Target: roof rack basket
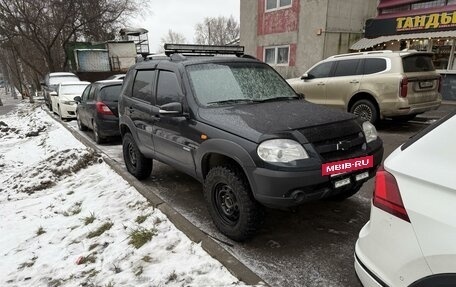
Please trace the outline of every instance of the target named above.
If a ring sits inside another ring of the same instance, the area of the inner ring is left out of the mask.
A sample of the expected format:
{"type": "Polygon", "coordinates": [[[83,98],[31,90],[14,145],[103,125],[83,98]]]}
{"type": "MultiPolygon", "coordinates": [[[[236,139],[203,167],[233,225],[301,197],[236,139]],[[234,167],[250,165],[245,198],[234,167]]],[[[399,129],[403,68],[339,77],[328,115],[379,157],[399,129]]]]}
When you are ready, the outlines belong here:
{"type": "Polygon", "coordinates": [[[182,44],[165,44],[164,47],[166,56],[169,56],[176,53],[189,54],[207,54],[211,55],[218,54],[233,54],[239,57],[240,56],[244,55],[244,46],[233,46],[229,45],[225,46],[213,45],[204,45],[182,44]]]}

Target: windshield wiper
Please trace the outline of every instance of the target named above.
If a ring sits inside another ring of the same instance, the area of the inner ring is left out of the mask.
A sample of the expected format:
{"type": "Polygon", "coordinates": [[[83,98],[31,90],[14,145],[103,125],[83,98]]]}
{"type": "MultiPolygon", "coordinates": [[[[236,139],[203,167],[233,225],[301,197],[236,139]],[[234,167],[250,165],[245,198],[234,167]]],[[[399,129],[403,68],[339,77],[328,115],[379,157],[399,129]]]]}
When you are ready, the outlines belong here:
{"type": "Polygon", "coordinates": [[[290,97],[278,97],[265,99],[259,100],[255,100],[255,102],[272,102],[276,101],[293,100],[299,99],[301,98],[297,96],[294,96],[290,97]]]}
{"type": "Polygon", "coordinates": [[[230,100],[215,101],[207,103],[207,105],[211,105],[218,104],[216,105],[230,104],[247,103],[253,103],[254,101],[250,99],[228,99],[230,100]]]}

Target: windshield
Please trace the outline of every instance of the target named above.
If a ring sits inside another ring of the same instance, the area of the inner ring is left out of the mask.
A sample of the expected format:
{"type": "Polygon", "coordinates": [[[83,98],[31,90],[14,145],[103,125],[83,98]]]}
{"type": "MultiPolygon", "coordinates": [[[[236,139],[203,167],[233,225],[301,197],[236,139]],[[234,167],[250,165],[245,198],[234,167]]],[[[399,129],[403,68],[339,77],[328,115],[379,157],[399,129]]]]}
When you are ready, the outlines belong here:
{"type": "Polygon", "coordinates": [[[82,94],[84,90],[87,86],[89,84],[78,84],[76,85],[62,85],[60,88],[60,95],[82,95],[82,94]]]}
{"type": "Polygon", "coordinates": [[[243,101],[247,102],[252,101],[266,101],[271,99],[296,97],[294,90],[270,67],[264,64],[248,63],[211,63],[207,64],[200,64],[188,66],[189,77],[195,94],[199,102],[205,106],[222,102],[228,104],[238,103],[243,101]]]}
{"type": "Polygon", "coordinates": [[[50,77],[49,80],[49,84],[52,85],[58,85],[59,83],[66,82],[75,82],[79,81],[79,78],[77,76],[73,76],[70,75],[66,76],[62,76],[50,77]]]}

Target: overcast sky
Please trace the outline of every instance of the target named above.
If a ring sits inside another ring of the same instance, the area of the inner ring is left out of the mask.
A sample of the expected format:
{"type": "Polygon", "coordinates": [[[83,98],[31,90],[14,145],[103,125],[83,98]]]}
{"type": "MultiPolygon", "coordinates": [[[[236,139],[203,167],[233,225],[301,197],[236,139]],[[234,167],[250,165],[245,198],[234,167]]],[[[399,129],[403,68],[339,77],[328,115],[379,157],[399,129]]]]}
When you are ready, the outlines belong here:
{"type": "Polygon", "coordinates": [[[160,45],[161,39],[169,29],[184,35],[189,43],[193,43],[194,37],[195,25],[200,22],[206,17],[229,16],[233,15],[236,20],[239,21],[240,7],[240,0],[150,0],[150,11],[142,13],[138,18],[132,21],[132,26],[148,29],[150,51],[153,52],[157,51],[160,45]]]}

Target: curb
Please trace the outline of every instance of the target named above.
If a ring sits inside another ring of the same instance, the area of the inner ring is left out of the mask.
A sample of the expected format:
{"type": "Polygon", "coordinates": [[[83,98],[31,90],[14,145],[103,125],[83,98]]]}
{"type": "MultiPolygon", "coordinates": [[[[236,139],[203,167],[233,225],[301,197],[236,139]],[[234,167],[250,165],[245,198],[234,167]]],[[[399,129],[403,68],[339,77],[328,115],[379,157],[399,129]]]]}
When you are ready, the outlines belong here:
{"type": "Polygon", "coordinates": [[[101,150],[92,142],[78,133],[78,132],[70,128],[61,120],[52,116],[46,108],[45,110],[51,117],[62,125],[66,129],[77,139],[85,145],[102,155],[105,162],[117,173],[132,186],[136,188],[140,194],[153,204],[153,206],[165,214],[172,223],[191,240],[196,243],[201,243],[202,248],[211,256],[217,260],[228,269],[231,274],[246,284],[251,285],[270,286],[249,268],[227,251],[217,242],[198,228],[163,200],[149,188],[138,180],[101,150]]]}

